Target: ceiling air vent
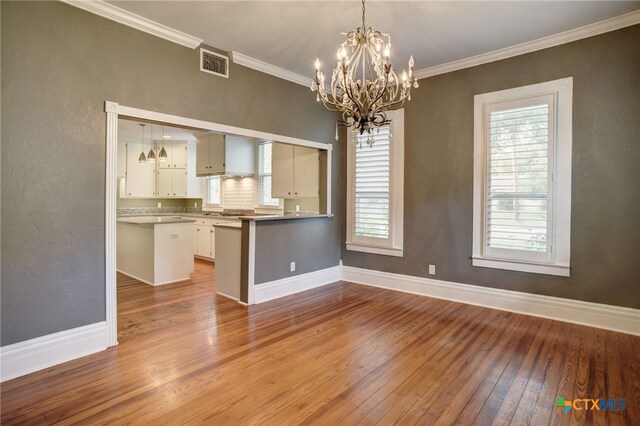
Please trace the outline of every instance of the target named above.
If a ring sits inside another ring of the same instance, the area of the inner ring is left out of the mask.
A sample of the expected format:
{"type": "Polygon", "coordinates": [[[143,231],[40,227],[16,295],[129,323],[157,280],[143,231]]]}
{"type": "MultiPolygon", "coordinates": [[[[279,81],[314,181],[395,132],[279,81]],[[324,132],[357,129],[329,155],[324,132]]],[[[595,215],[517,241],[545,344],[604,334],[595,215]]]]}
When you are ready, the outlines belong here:
{"type": "Polygon", "coordinates": [[[202,48],[200,50],[200,69],[201,71],[209,73],[223,77],[228,78],[228,57],[202,48]]]}

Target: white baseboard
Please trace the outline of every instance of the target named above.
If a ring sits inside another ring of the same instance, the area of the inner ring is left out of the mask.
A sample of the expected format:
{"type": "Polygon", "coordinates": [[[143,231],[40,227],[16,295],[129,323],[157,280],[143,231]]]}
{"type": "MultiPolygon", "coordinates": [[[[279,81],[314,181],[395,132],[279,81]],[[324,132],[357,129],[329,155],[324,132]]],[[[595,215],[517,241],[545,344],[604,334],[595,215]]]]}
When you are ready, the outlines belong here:
{"type": "Polygon", "coordinates": [[[318,287],[335,282],[340,281],[341,277],[341,266],[336,266],[308,273],[285,278],[270,282],[256,285],[254,287],[255,298],[254,301],[256,304],[293,294],[318,287]]]}
{"type": "Polygon", "coordinates": [[[106,321],[92,324],[44,336],[5,346],[0,348],[0,381],[5,381],[18,377],[58,364],[106,349],[109,344],[109,335],[106,321]]]}
{"type": "Polygon", "coordinates": [[[453,301],[567,322],[635,335],[640,335],[640,310],[582,301],[519,292],[472,285],[377,271],[346,266],[342,266],[341,277],[345,281],[453,301]]]}
{"type": "Polygon", "coordinates": [[[155,284],[151,282],[134,275],[131,274],[118,269],[117,268],[117,272],[118,272],[129,277],[148,285],[153,286],[158,286],[177,283],[184,281],[190,280],[191,279],[190,275],[185,278],[181,278],[177,280],[163,282],[155,283],[155,284]]]}

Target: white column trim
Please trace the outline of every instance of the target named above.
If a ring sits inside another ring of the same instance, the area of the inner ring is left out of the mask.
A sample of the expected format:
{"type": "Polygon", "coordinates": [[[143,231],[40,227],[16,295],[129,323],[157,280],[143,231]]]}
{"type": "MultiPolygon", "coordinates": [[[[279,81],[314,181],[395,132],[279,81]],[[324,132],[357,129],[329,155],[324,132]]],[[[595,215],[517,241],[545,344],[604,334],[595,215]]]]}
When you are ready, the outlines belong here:
{"type": "Polygon", "coordinates": [[[116,220],[117,198],[117,146],[118,124],[118,104],[113,102],[105,102],[106,122],[106,179],[105,202],[106,207],[105,216],[105,249],[106,319],[108,334],[108,346],[114,346],[118,344],[117,337],[117,295],[116,272],[116,220]]]}

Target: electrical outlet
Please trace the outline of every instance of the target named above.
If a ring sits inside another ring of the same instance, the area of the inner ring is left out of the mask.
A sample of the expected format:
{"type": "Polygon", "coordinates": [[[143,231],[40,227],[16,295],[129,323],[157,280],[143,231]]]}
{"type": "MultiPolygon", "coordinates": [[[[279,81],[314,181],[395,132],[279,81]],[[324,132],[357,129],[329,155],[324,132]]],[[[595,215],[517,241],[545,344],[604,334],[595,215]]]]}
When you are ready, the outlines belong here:
{"type": "Polygon", "coordinates": [[[194,202],[194,208],[197,208],[198,206],[197,202],[194,202]]]}
{"type": "Polygon", "coordinates": [[[162,203],[160,202],[157,203],[157,208],[161,208],[162,207],[162,203]]]}
{"type": "Polygon", "coordinates": [[[298,212],[300,211],[300,205],[296,205],[295,208],[297,213],[298,212]]]}
{"type": "Polygon", "coordinates": [[[296,265],[295,261],[291,262],[290,263],[290,272],[294,272],[296,269],[296,265]]]}
{"type": "Polygon", "coordinates": [[[430,264],[429,267],[428,273],[431,275],[435,275],[436,273],[436,266],[430,264]]]}

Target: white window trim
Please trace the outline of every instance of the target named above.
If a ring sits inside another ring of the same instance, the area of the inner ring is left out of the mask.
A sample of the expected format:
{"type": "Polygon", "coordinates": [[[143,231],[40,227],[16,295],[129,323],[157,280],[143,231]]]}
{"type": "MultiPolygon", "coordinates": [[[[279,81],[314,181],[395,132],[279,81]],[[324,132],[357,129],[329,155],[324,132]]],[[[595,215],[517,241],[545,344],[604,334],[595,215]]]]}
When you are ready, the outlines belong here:
{"type": "Polygon", "coordinates": [[[278,206],[268,205],[261,205],[259,196],[260,184],[260,176],[259,169],[260,171],[259,156],[259,144],[266,142],[271,142],[269,141],[261,141],[256,145],[255,156],[255,186],[254,201],[255,209],[259,210],[282,211],[284,210],[284,199],[278,198],[279,202],[278,206]]]}
{"type": "Polygon", "coordinates": [[[390,238],[378,244],[356,241],[355,236],[354,209],[355,196],[354,192],[355,186],[355,155],[356,145],[353,132],[347,131],[347,201],[346,250],[392,256],[403,257],[403,218],[404,196],[404,108],[387,113],[388,118],[392,121],[392,139],[390,147],[390,238]]]}
{"type": "Polygon", "coordinates": [[[473,208],[473,238],[472,265],[474,266],[562,276],[570,276],[571,177],[572,151],[572,107],[573,77],[478,95],[474,96],[474,185],[473,208]],[[552,201],[551,219],[553,224],[551,260],[547,262],[538,262],[497,258],[488,256],[484,253],[485,234],[484,236],[486,173],[485,106],[489,104],[512,101],[547,94],[553,94],[556,100],[555,109],[555,128],[553,168],[551,197],[552,201]]]}

